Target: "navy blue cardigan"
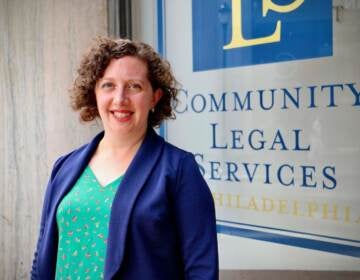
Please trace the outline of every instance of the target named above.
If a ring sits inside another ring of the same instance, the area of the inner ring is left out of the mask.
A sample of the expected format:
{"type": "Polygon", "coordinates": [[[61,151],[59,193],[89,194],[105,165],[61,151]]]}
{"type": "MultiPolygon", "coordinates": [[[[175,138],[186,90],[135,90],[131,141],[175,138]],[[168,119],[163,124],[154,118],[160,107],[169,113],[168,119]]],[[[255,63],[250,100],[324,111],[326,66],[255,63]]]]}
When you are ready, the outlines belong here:
{"type": "MultiPolygon", "coordinates": [[[[175,147],[166,142],[150,128],[141,146],[131,163],[115,196],[111,211],[104,275],[105,279],[135,280],[140,279],[154,280],[199,279],[213,280],[218,278],[218,255],[214,204],[209,189],[200,172],[192,154],[175,147]]],[[[31,273],[31,279],[54,279],[56,263],[58,240],[58,231],[56,221],[56,213],[57,207],[62,199],[70,190],[87,165],[103,135],[101,132],[89,143],[58,159],[53,168],[50,180],[47,187],[41,219],[40,232],[31,273]]]]}

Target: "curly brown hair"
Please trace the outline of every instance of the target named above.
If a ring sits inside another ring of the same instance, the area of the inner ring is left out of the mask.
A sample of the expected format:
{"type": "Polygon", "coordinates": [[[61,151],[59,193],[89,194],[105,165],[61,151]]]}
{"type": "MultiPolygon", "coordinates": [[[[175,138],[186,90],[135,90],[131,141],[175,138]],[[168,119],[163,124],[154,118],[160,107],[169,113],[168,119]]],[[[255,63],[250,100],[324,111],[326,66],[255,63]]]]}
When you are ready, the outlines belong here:
{"type": "Polygon", "coordinates": [[[153,90],[161,89],[163,94],[153,111],[149,112],[148,124],[153,127],[159,126],[162,121],[166,119],[174,119],[175,117],[172,106],[175,106],[177,102],[178,84],[172,73],[170,64],[156,53],[152,47],[145,43],[133,41],[126,39],[113,39],[106,37],[98,37],[93,45],[90,49],[83,57],[77,72],[77,76],[70,91],[71,95],[71,105],[73,109],[80,112],[80,119],[85,122],[94,120],[99,114],[97,107],[95,95],[95,90],[96,82],[103,77],[105,70],[112,59],[116,59],[128,56],[133,56],[142,60],[147,64],[148,72],[148,78],[152,86],[153,90]]]}

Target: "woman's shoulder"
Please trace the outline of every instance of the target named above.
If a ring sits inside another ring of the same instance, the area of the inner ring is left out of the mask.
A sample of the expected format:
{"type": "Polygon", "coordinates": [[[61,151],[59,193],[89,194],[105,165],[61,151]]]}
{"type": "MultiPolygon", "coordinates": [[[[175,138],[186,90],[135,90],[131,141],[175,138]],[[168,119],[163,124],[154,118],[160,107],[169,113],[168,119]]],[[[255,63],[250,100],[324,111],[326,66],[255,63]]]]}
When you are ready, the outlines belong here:
{"type": "Polygon", "coordinates": [[[51,181],[53,178],[58,172],[64,164],[65,163],[69,160],[68,159],[75,155],[80,151],[83,146],[81,147],[73,150],[65,154],[58,157],[55,161],[53,165],[53,167],[51,173],[51,181]]]}
{"type": "Polygon", "coordinates": [[[163,151],[162,158],[161,160],[166,163],[168,167],[171,167],[177,172],[182,169],[186,167],[187,168],[197,169],[197,164],[195,159],[194,154],[184,149],[177,146],[166,141],[164,143],[164,147],[163,151]]]}
{"type": "Polygon", "coordinates": [[[88,142],[87,144],[83,144],[83,145],[68,152],[59,156],[56,160],[54,164],[54,167],[61,165],[65,162],[70,158],[70,159],[79,155],[84,151],[89,144],[88,142]]]}
{"type": "Polygon", "coordinates": [[[92,139],[88,142],[74,149],[67,153],[60,156],[56,161],[54,165],[55,166],[59,165],[60,167],[63,163],[67,162],[81,158],[83,158],[90,154],[92,154],[95,150],[99,142],[103,136],[103,132],[100,132],[92,139]]]}
{"type": "Polygon", "coordinates": [[[91,155],[96,148],[97,145],[99,140],[102,136],[100,132],[98,135],[97,135],[89,142],[80,146],[80,147],[74,149],[69,152],[58,157],[53,166],[52,173],[51,177],[53,177],[62,167],[67,165],[72,166],[74,162],[80,162],[82,161],[90,155],[91,155]]]}
{"type": "Polygon", "coordinates": [[[179,159],[193,157],[193,154],[190,152],[173,144],[166,141],[164,141],[164,152],[169,154],[177,159],[179,159]]]}

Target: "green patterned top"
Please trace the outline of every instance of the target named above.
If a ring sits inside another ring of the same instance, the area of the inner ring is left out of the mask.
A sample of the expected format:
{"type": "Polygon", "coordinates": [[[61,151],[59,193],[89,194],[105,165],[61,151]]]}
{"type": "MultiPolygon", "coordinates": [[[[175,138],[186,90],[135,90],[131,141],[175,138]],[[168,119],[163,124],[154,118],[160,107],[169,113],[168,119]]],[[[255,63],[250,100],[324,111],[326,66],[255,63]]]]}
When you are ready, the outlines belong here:
{"type": "Polygon", "coordinates": [[[109,219],[112,203],[117,189],[121,182],[123,176],[104,186],[99,183],[89,166],[84,171],[74,186],[59,204],[56,215],[57,222],[59,233],[59,238],[56,269],[56,279],[62,279],[66,280],[75,279],[103,279],[107,240],[109,219]]]}

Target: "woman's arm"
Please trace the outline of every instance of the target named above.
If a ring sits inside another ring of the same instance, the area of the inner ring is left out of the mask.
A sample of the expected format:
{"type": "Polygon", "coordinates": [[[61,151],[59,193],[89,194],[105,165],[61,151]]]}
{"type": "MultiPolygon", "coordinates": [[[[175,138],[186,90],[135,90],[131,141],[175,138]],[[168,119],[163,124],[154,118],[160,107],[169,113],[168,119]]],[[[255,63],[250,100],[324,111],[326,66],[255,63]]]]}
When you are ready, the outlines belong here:
{"type": "Polygon", "coordinates": [[[49,206],[51,196],[51,192],[52,188],[51,189],[52,182],[59,169],[61,165],[62,159],[65,157],[60,157],[54,164],[51,174],[51,176],[47,185],[44,199],[42,212],[41,216],[40,229],[38,240],[33,260],[30,279],[32,280],[39,279],[40,279],[38,274],[37,271],[37,264],[39,248],[40,245],[43,237],[45,226],[47,221],[47,217],[49,206]]]}
{"type": "Polygon", "coordinates": [[[175,198],[174,198],[176,222],[181,244],[181,251],[184,264],[185,279],[193,279],[218,280],[218,253],[217,240],[215,211],[213,199],[210,190],[200,172],[197,164],[192,154],[189,153],[181,160],[177,174],[177,180],[175,198]]]}

